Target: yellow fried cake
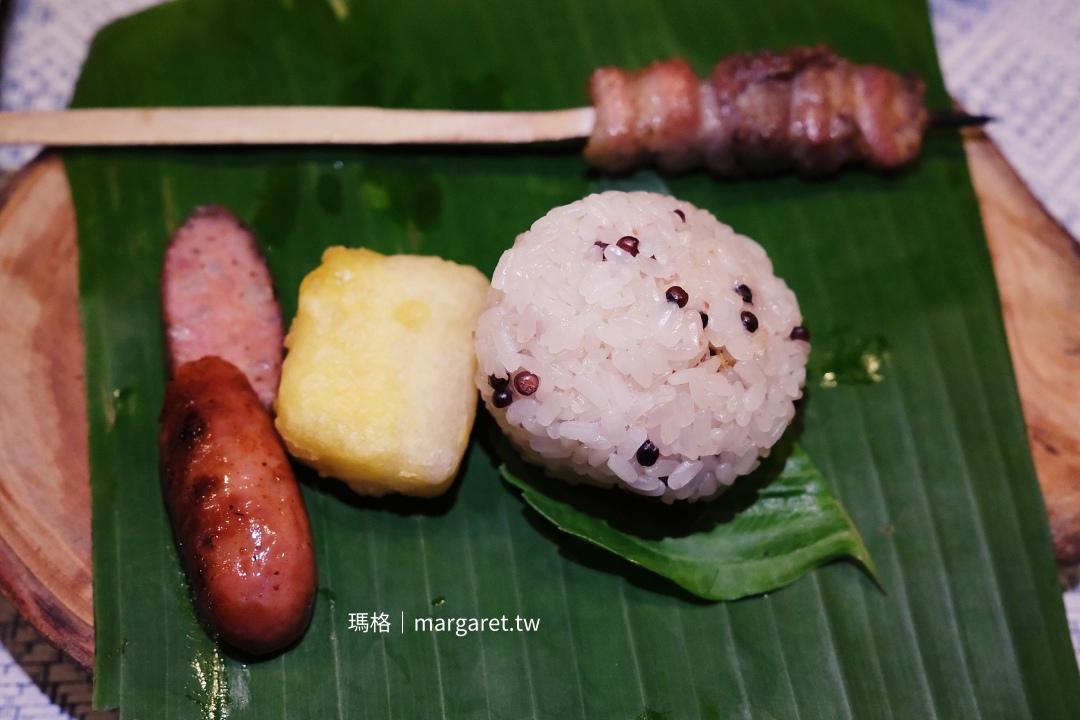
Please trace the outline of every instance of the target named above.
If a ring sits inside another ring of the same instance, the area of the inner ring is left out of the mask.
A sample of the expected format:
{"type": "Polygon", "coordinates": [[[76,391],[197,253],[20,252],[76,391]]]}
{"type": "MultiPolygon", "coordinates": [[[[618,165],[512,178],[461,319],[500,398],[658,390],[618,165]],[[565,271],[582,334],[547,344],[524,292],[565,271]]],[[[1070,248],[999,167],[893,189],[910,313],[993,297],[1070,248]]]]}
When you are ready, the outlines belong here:
{"type": "Polygon", "coordinates": [[[325,250],[321,265],[302,281],[297,314],[285,341],[287,349],[276,407],[276,425],[291,454],[324,475],[339,478],[361,495],[399,494],[433,497],[447,490],[459,467],[475,416],[477,392],[473,377],[477,369],[472,337],[474,323],[482,310],[490,283],[477,269],[430,256],[384,256],[371,250],[336,247],[325,250]]]}

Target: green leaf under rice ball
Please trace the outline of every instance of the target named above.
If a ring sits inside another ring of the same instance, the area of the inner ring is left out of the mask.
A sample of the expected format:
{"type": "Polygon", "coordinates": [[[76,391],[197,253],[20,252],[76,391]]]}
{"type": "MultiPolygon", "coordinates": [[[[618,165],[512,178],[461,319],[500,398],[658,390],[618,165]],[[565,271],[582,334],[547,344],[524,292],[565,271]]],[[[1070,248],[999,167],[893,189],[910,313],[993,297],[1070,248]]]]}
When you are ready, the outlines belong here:
{"type": "Polygon", "coordinates": [[[523,500],[562,531],[584,539],[668,579],[701,598],[712,600],[731,600],[772,591],[790,583],[820,564],[842,557],[854,558],[878,581],[876,570],[860,535],[807,453],[796,443],[789,453],[776,452],[753,473],[737,480],[732,488],[715,501],[674,507],[647,502],[618,491],[581,486],[573,487],[546,477],[508,452],[501,470],[505,480],[522,491],[523,500]]]}

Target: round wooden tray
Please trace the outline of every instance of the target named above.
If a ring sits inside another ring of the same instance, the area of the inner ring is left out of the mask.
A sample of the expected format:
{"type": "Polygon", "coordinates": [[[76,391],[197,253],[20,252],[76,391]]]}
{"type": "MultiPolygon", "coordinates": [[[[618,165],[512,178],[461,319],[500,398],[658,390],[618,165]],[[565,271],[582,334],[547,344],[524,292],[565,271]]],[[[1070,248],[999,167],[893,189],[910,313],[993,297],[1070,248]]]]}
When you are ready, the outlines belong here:
{"type": "Polygon", "coordinates": [[[31,624],[85,668],[92,665],[94,649],[88,449],[83,352],[78,300],[77,250],[74,211],[62,163],[55,156],[34,164],[11,180],[0,200],[0,345],[6,349],[5,362],[0,363],[0,589],[31,624]]]}
{"type": "MultiPolygon", "coordinates": [[[[57,157],[45,157],[14,178],[0,199],[0,341],[8,353],[0,369],[0,589],[32,624],[84,667],[92,666],[94,646],[91,568],[89,473],[83,351],[78,302],[77,251],[74,213],[62,164],[57,157]]],[[[1080,311],[1080,255],[1077,244],[1049,218],[984,134],[973,130],[965,142],[999,284],[1005,320],[1036,466],[1047,503],[1059,561],[1080,561],[1080,324],[1074,321],[1080,311]]]]}

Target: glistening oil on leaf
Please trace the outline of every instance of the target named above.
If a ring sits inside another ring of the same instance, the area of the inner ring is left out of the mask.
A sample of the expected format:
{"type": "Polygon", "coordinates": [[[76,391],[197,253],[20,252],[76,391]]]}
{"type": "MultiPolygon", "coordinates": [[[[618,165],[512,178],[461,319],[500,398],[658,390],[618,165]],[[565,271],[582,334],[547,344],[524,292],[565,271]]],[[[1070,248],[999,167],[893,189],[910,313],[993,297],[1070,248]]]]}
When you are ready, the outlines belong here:
{"type": "Polygon", "coordinates": [[[501,469],[505,481],[521,490],[524,501],[562,531],[587,541],[666,578],[699,597],[709,600],[731,600],[769,592],[791,583],[820,564],[845,556],[860,564],[880,586],[876,570],[858,531],[802,447],[777,448],[755,473],[737,480],[733,487],[714,501],[666,506],[617,491],[570,485],[543,476],[540,470],[521,461],[504,442],[499,449],[505,461],[501,469]]]}
{"type": "Polygon", "coordinates": [[[812,371],[807,374],[819,379],[818,384],[825,388],[833,388],[839,385],[865,385],[883,382],[886,378],[887,367],[890,360],[890,345],[881,334],[858,335],[851,328],[843,327],[817,341],[811,361],[812,371]]]}
{"type": "Polygon", "coordinates": [[[191,661],[192,678],[195,686],[194,693],[188,696],[199,706],[201,720],[225,720],[229,714],[230,690],[227,674],[227,669],[219,649],[215,646],[212,650],[198,653],[191,661]]]}

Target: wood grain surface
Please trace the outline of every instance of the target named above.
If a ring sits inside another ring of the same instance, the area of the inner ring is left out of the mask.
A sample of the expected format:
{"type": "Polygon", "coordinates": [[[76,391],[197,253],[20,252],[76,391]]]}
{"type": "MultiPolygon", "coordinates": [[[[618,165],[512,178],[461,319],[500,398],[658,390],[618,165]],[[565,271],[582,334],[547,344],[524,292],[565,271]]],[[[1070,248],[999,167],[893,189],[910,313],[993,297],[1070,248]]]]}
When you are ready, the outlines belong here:
{"type": "Polygon", "coordinates": [[[89,470],[83,351],[78,302],[77,250],[74,212],[63,166],[57,158],[50,158],[33,165],[15,177],[7,187],[0,208],[0,343],[5,356],[0,366],[0,589],[27,620],[86,668],[92,664],[94,649],[91,561],[89,470]]]}
{"type": "Polygon", "coordinates": [[[965,145],[983,218],[1001,298],[1006,329],[1034,461],[1047,508],[1058,562],[1064,566],[1080,563],[1080,245],[1043,210],[985,134],[974,131],[965,137],[965,145]]]}
{"type": "MultiPolygon", "coordinates": [[[[77,295],[77,250],[73,210],[61,161],[47,156],[16,177],[0,199],[0,340],[6,351],[6,362],[0,365],[0,589],[32,624],[86,668],[93,664],[93,641],[89,482],[83,353],[77,295]]],[[[1080,321],[1080,256],[1076,242],[1051,220],[983,133],[970,130],[964,138],[1001,294],[1006,326],[1037,471],[1047,502],[1059,562],[1080,562],[1080,321]]]]}

